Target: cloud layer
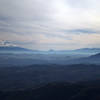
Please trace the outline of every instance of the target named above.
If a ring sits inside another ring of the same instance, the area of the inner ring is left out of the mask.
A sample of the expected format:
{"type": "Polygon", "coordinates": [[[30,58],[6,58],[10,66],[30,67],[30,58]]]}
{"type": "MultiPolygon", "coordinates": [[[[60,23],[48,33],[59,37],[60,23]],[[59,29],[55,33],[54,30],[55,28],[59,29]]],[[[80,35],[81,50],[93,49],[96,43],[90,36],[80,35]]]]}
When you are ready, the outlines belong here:
{"type": "Polygon", "coordinates": [[[50,49],[72,49],[88,47],[100,47],[100,6],[100,1],[98,0],[0,0],[0,41],[10,41],[15,45],[16,45],[28,48],[37,49],[47,50],[50,49]]]}

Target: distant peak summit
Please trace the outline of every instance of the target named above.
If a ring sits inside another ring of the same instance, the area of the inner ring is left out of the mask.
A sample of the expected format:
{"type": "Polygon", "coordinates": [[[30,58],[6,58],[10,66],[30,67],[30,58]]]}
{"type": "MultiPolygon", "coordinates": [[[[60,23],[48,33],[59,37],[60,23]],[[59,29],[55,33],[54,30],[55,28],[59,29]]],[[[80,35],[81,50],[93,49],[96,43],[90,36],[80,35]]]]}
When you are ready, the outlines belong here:
{"type": "Polygon", "coordinates": [[[54,52],[56,50],[50,49],[49,52],[54,52]]]}

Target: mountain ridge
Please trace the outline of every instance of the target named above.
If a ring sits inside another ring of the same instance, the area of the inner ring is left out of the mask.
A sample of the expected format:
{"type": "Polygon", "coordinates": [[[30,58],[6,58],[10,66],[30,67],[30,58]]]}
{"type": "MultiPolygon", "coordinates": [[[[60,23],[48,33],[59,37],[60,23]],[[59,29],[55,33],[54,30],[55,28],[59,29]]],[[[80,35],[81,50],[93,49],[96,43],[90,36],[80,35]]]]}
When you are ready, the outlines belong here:
{"type": "MultiPolygon", "coordinates": [[[[55,50],[51,49],[47,51],[52,52],[63,52],[76,51],[89,51],[87,50],[94,51],[100,51],[100,48],[79,48],[81,49],[68,50],[55,50]]],[[[0,50],[9,50],[13,49],[18,50],[24,50],[37,51],[42,51],[40,50],[34,50],[22,47],[16,46],[0,46],[0,50]]]]}
{"type": "Polygon", "coordinates": [[[35,51],[39,51],[37,50],[33,50],[21,47],[15,46],[0,46],[0,51],[31,51],[29,52],[35,51]]]}

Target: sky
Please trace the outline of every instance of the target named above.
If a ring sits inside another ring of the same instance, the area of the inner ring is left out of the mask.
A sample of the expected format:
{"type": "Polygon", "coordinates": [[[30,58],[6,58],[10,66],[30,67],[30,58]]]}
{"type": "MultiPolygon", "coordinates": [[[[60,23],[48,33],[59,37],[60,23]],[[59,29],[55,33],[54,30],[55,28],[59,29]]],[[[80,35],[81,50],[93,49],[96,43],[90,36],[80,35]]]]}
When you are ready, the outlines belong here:
{"type": "Polygon", "coordinates": [[[74,49],[83,48],[100,48],[100,0],[0,0],[0,46],[18,46],[32,49],[45,50],[53,49],[58,50],[74,49]]]}

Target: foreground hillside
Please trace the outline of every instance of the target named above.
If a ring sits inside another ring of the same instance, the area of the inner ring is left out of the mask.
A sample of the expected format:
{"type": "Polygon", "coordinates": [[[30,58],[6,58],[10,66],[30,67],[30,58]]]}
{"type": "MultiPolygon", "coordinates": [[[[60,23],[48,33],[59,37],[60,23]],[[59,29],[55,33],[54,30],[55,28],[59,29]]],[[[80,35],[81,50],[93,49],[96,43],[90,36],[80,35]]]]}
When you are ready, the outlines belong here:
{"type": "Polygon", "coordinates": [[[81,83],[82,84],[76,83],[78,84],[64,83],[53,83],[40,87],[39,87],[35,89],[30,89],[24,90],[14,91],[2,92],[1,90],[0,95],[0,100],[100,100],[100,84],[97,83],[100,82],[100,81],[95,81],[94,83],[93,81],[94,84],[91,83],[93,82],[87,82],[83,84],[81,83]]]}
{"type": "Polygon", "coordinates": [[[82,64],[66,65],[55,65],[49,64],[51,65],[35,65],[20,67],[22,66],[17,67],[19,66],[14,67],[16,66],[8,67],[0,67],[0,90],[15,90],[24,89],[33,88],[41,85],[45,85],[49,83],[56,82],[75,82],[91,80],[99,79],[100,77],[100,65],[86,65],[82,64]]]}

